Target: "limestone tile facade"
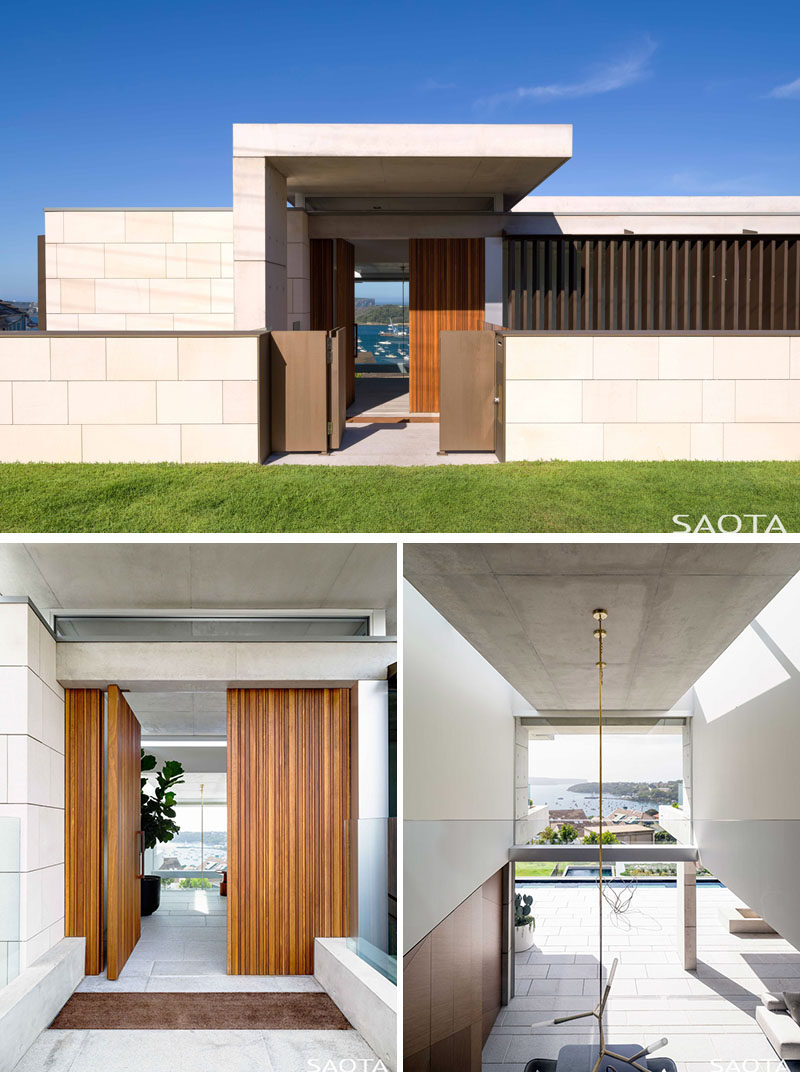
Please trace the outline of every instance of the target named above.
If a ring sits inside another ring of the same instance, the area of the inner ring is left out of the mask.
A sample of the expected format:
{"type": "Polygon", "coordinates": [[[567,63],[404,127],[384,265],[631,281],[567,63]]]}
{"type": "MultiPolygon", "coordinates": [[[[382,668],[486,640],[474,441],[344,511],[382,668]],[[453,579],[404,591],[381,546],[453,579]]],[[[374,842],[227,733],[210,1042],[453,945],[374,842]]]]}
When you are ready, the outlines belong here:
{"type": "Polygon", "coordinates": [[[0,942],[5,953],[0,969],[11,980],[64,937],[64,694],[56,679],[55,640],[27,603],[0,603],[0,753],[6,761],[0,784],[0,821],[4,829],[4,852],[0,858],[0,942]],[[13,842],[14,853],[7,851],[13,842]]]}
{"type": "Polygon", "coordinates": [[[0,461],[31,461],[152,462],[161,461],[259,461],[259,412],[258,407],[259,335],[177,335],[63,336],[49,333],[41,336],[0,336],[0,461]]]}
{"type": "Polygon", "coordinates": [[[775,460],[800,458],[800,336],[776,333],[744,335],[570,335],[520,334],[506,336],[506,455],[509,460],[655,460],[678,459],[713,460],[775,460]]]}
{"type": "Polygon", "coordinates": [[[178,210],[143,209],[139,210],[45,210],[46,309],[48,330],[111,331],[196,331],[225,330],[233,327],[233,215],[230,209],[178,210]]]}

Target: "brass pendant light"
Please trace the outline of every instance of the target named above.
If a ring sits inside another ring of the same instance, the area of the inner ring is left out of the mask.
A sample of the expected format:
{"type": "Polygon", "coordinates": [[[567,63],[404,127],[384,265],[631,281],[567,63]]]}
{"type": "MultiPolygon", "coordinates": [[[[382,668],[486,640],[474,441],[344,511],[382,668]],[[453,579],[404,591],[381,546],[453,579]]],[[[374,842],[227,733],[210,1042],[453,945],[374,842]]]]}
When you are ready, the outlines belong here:
{"type": "Polygon", "coordinates": [[[598,961],[599,1001],[592,1010],[534,1023],[531,1028],[550,1027],[589,1017],[597,1020],[599,1035],[599,1053],[591,1072],[598,1072],[610,1062],[615,1062],[615,1072],[619,1072],[618,1063],[631,1066],[641,1072],[649,1072],[647,1066],[641,1062],[647,1055],[667,1045],[668,1039],[662,1038],[627,1057],[607,1048],[603,1020],[618,963],[618,957],[613,960],[604,986],[603,979],[603,913],[604,891],[603,856],[603,686],[606,664],[603,659],[603,643],[607,635],[603,624],[608,617],[606,609],[598,608],[591,613],[596,624],[592,635],[598,642],[598,657],[596,665],[598,672],[598,780],[599,802],[598,869],[598,884],[599,938],[598,961]]]}

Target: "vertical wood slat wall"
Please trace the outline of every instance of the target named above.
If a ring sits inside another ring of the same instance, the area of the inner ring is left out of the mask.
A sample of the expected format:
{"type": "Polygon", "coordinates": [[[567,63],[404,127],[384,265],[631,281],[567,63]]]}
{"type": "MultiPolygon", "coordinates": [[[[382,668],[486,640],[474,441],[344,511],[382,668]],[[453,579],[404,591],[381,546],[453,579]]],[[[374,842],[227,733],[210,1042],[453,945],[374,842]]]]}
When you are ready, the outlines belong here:
{"type": "Polygon", "coordinates": [[[104,705],[102,689],[67,689],[65,693],[65,936],[86,938],[85,975],[97,975],[103,972],[104,882],[103,864],[104,820],[103,798],[104,794],[104,705]]]}
{"type": "Polygon", "coordinates": [[[318,688],[314,689],[228,689],[228,973],[233,974],[311,974],[313,970],[314,937],[342,937],[348,934],[348,892],[350,793],[350,689],[318,688]]]}
{"type": "Polygon", "coordinates": [[[409,239],[409,286],[410,410],[419,413],[438,413],[440,408],[439,383],[440,331],[445,330],[480,330],[485,321],[485,239],[409,239]]]}
{"type": "Polygon", "coordinates": [[[140,795],[141,760],[141,726],[116,684],[108,687],[108,769],[107,792],[107,973],[109,980],[117,978],[141,935],[141,893],[139,875],[139,847],[138,834],[141,822],[140,795]]]}
{"type": "Polygon", "coordinates": [[[800,330],[800,240],[796,237],[731,236],[508,237],[504,240],[505,326],[512,330],[727,331],[800,330]]]}
{"type": "Polygon", "coordinates": [[[341,239],[310,239],[310,329],[330,331],[343,326],[346,332],[346,393],[348,406],[355,398],[355,252],[353,244],[341,239]]]}

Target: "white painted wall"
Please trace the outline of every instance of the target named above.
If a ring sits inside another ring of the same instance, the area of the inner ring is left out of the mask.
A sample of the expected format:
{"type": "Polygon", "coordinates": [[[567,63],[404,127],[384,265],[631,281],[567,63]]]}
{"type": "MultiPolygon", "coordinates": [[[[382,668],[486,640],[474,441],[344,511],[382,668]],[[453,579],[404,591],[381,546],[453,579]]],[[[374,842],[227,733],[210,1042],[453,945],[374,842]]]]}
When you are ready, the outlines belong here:
{"type": "Polygon", "coordinates": [[[781,600],[785,605],[789,638],[794,636],[800,590],[794,581],[757,619],[756,631],[765,636],[768,647],[789,675],[788,679],[709,721],[698,699],[692,723],[693,755],[693,815],[695,836],[702,862],[741,898],[742,903],[759,911],[787,940],[800,948],[800,913],[797,906],[800,887],[800,780],[797,766],[800,749],[800,670],[784,652],[784,645],[768,613],[781,600]]]}
{"type": "Polygon", "coordinates": [[[528,706],[514,689],[407,581],[404,586],[404,754],[404,950],[409,950],[477,888],[506,863],[514,832],[515,716],[528,706]]]}
{"type": "Polygon", "coordinates": [[[0,603],[0,986],[23,971],[64,937],[64,693],[56,678],[56,643],[27,603],[0,603]]]}

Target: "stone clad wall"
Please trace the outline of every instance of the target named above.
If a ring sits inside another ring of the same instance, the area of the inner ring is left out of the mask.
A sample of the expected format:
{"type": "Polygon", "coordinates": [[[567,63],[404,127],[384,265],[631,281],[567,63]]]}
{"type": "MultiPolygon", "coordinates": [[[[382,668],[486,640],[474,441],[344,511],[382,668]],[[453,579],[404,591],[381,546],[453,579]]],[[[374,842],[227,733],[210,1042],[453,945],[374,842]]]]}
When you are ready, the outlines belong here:
{"type": "Polygon", "coordinates": [[[45,251],[47,330],[94,331],[207,331],[233,328],[233,214],[231,209],[163,210],[159,209],[123,210],[45,210],[45,251]]]}
{"type": "Polygon", "coordinates": [[[104,462],[259,461],[259,419],[258,406],[259,334],[225,335],[93,335],[42,333],[26,335],[7,333],[0,336],[0,461],[104,462]]]}
{"type": "Polygon", "coordinates": [[[507,460],[649,460],[672,459],[721,460],[800,460],[800,336],[780,333],[667,335],[610,333],[592,334],[507,334],[506,341],[506,454],[507,460]]]}
{"type": "Polygon", "coordinates": [[[0,945],[7,945],[0,957],[0,985],[14,978],[64,938],[64,693],[56,677],[56,641],[26,602],[0,604],[0,814],[6,851],[0,870],[0,945]],[[16,824],[16,835],[9,827],[16,824]]]}

